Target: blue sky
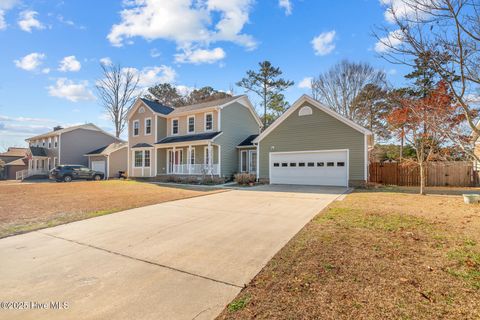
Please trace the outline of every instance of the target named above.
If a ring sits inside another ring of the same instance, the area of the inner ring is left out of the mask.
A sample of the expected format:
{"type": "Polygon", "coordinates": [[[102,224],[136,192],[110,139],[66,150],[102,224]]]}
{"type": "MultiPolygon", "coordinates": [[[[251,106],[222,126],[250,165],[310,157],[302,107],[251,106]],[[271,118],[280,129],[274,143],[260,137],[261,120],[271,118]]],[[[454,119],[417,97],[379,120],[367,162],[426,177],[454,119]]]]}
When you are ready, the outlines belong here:
{"type": "Polygon", "coordinates": [[[287,101],[294,102],[302,93],[309,93],[309,89],[299,86],[303,79],[317,75],[343,59],[369,62],[377,68],[385,70],[392,84],[401,84],[406,70],[401,67],[389,64],[379,57],[375,49],[376,40],[372,35],[375,27],[386,23],[384,3],[394,0],[201,0],[192,5],[192,0],[127,0],[123,1],[103,0],[62,1],[56,0],[0,0],[0,148],[12,145],[22,145],[27,137],[44,132],[56,125],[68,125],[92,122],[107,130],[113,129],[95,96],[94,81],[100,77],[100,61],[110,61],[136,69],[141,78],[142,86],[147,87],[155,82],[166,81],[189,88],[209,85],[221,90],[233,89],[236,94],[244,92],[234,84],[250,69],[255,69],[258,62],[267,59],[284,71],[284,77],[297,83],[286,93],[287,101]]]}

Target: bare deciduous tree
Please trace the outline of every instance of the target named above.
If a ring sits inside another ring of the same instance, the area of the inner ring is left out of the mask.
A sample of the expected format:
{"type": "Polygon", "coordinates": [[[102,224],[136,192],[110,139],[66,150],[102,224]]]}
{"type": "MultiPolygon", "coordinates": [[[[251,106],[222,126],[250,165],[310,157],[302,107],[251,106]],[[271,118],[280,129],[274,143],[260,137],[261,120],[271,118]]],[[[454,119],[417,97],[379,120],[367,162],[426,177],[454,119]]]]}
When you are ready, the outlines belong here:
{"type": "Polygon", "coordinates": [[[102,72],[102,78],[98,80],[96,86],[99,97],[105,110],[115,127],[115,135],[118,138],[124,130],[127,124],[127,114],[133,103],[136,97],[135,95],[138,87],[139,77],[133,70],[127,68],[123,68],[119,65],[109,65],[101,64],[102,72]]]}
{"type": "Polygon", "coordinates": [[[378,40],[377,49],[386,60],[393,63],[413,66],[415,59],[424,59],[442,80],[447,84],[457,103],[461,106],[468,125],[471,131],[478,135],[480,131],[475,122],[476,112],[472,97],[478,95],[480,88],[480,3],[476,0],[437,0],[433,1],[419,0],[402,0],[402,5],[397,4],[392,6],[388,9],[393,25],[382,27],[375,35],[378,40]]]}
{"type": "Polygon", "coordinates": [[[330,69],[312,80],[312,96],[317,100],[336,111],[338,113],[354,121],[358,119],[361,115],[357,112],[358,110],[355,106],[354,101],[367,84],[374,85],[380,88],[385,88],[386,84],[386,76],[384,72],[376,69],[372,66],[366,63],[357,63],[344,60],[335,65],[330,69]]]}

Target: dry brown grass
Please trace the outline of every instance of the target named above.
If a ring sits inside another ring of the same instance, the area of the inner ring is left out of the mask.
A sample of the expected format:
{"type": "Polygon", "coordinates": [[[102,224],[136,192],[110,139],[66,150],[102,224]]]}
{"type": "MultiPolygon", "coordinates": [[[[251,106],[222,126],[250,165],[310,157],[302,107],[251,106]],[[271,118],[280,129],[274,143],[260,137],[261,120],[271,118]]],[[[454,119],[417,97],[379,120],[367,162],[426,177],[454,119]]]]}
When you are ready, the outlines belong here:
{"type": "Polygon", "coordinates": [[[0,238],[14,234],[106,214],[123,210],[206,194],[215,191],[211,189],[199,189],[168,187],[133,181],[125,181],[113,180],[97,182],[86,181],[67,183],[57,183],[11,184],[0,184],[0,238]]]}
{"type": "Polygon", "coordinates": [[[343,201],[335,202],[312,221],[283,248],[221,314],[218,319],[453,319],[480,319],[480,205],[464,205],[461,197],[431,196],[365,191],[351,194],[343,201]]]}

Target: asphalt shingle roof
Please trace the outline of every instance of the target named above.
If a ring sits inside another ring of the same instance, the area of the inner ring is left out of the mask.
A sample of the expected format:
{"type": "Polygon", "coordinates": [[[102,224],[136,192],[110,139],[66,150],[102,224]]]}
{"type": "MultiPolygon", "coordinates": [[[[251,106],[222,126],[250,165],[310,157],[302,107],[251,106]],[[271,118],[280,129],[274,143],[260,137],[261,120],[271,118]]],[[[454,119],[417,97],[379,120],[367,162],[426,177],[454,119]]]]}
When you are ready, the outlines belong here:
{"type": "Polygon", "coordinates": [[[251,135],[244,140],[238,145],[239,147],[244,146],[253,146],[252,140],[253,141],[257,136],[258,138],[258,134],[254,134],[256,135],[251,135]]]}
{"type": "Polygon", "coordinates": [[[119,143],[115,142],[97,149],[89,152],[85,155],[98,155],[100,154],[107,155],[122,148],[127,146],[128,144],[127,142],[123,142],[119,143]]]}
{"type": "Polygon", "coordinates": [[[32,155],[32,156],[45,157],[47,156],[47,153],[45,148],[39,147],[32,147],[34,146],[30,147],[30,151],[32,155]]]}
{"type": "Polygon", "coordinates": [[[183,106],[175,108],[173,112],[171,112],[171,115],[175,115],[175,114],[193,111],[203,109],[219,106],[223,105],[234,100],[238,99],[241,95],[238,96],[228,97],[227,98],[219,99],[191,105],[183,106]]]}
{"type": "Polygon", "coordinates": [[[166,115],[170,114],[173,110],[174,112],[174,108],[169,107],[154,101],[149,100],[144,98],[141,98],[142,102],[144,103],[155,112],[166,115]]]}
{"type": "Polygon", "coordinates": [[[136,144],[130,148],[146,148],[153,147],[152,145],[145,143],[140,143],[136,144]]]}
{"type": "Polygon", "coordinates": [[[220,134],[222,132],[208,132],[210,133],[205,133],[189,135],[177,136],[172,136],[164,138],[156,143],[157,144],[175,143],[184,142],[194,141],[205,140],[209,140],[214,138],[220,134]]]}

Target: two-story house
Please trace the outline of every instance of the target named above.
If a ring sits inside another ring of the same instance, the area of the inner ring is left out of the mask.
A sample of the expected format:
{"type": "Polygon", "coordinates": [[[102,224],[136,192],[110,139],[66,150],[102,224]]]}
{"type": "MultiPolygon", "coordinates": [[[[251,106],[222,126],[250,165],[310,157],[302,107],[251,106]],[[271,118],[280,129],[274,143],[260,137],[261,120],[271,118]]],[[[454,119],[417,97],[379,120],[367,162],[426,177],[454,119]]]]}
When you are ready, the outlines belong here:
{"type": "MultiPolygon", "coordinates": [[[[137,100],[128,115],[129,147],[128,174],[132,177],[152,177],[164,175],[211,175],[223,177],[229,177],[241,170],[238,146],[249,137],[260,134],[262,124],[247,96],[241,95],[197,104],[173,108],[142,98],[137,100]]],[[[256,172],[256,160],[249,162],[254,166],[249,168],[252,172],[256,172]]],[[[256,159],[255,150],[250,153],[252,159],[256,159]]]]}
{"type": "Polygon", "coordinates": [[[99,128],[93,124],[89,123],[87,124],[79,125],[66,128],[56,127],[52,131],[26,139],[29,146],[27,153],[28,163],[28,168],[22,177],[23,178],[34,175],[47,175],[49,170],[58,165],[65,164],[78,164],[88,166],[89,161],[85,154],[93,150],[115,142],[121,142],[121,140],[99,128]]]}

